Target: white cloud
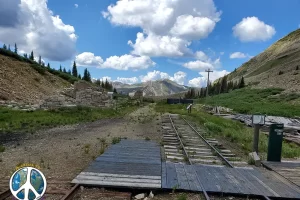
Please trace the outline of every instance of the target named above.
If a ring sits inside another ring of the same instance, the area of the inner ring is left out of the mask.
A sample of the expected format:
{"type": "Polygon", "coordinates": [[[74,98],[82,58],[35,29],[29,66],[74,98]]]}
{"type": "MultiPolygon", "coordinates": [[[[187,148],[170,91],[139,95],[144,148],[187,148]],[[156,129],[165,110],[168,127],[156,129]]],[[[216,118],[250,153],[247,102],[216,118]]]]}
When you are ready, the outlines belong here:
{"type": "Polygon", "coordinates": [[[127,55],[127,54],[120,56],[112,56],[108,58],[104,61],[100,56],[95,56],[93,53],[89,52],[85,52],[76,56],[76,62],[78,66],[88,66],[100,68],[109,68],[119,70],[134,70],[146,69],[150,67],[155,65],[155,63],[147,56],[139,56],[127,55]]]}
{"type": "Polygon", "coordinates": [[[29,52],[33,51],[38,53],[44,58],[55,61],[64,61],[73,57],[76,51],[76,43],[77,37],[75,34],[75,30],[73,26],[64,24],[62,20],[59,16],[54,16],[52,11],[49,10],[47,6],[47,0],[12,0],[8,1],[4,0],[0,0],[0,36],[2,43],[11,44],[17,43],[18,47],[20,51],[29,52]]]}
{"type": "Polygon", "coordinates": [[[224,55],[226,53],[224,52],[220,52],[220,55],[224,55]]]}
{"type": "Polygon", "coordinates": [[[135,43],[131,42],[133,41],[128,41],[128,44],[134,49],[132,52],[133,54],[151,56],[177,57],[180,57],[186,55],[190,55],[192,54],[190,50],[186,47],[191,43],[187,41],[177,37],[165,36],[158,36],[153,34],[149,34],[146,38],[144,33],[138,33],[137,36],[135,43]]]}
{"type": "MultiPolygon", "coordinates": [[[[192,87],[206,87],[207,85],[207,78],[208,76],[207,72],[200,72],[198,73],[202,76],[189,80],[188,85],[192,87]]],[[[223,71],[215,71],[210,73],[210,82],[213,82],[219,78],[224,76],[228,74],[229,74],[229,72],[225,70],[221,70],[223,71]]]]}
{"type": "Polygon", "coordinates": [[[120,56],[112,56],[106,59],[105,61],[100,68],[110,68],[120,70],[132,70],[136,71],[137,70],[146,69],[155,65],[156,63],[151,60],[150,57],[146,56],[139,56],[127,55],[128,54],[120,56]]]}
{"type": "Polygon", "coordinates": [[[197,40],[205,38],[212,32],[215,26],[216,22],[209,18],[205,17],[194,17],[191,15],[180,15],[182,16],[178,16],[176,22],[171,30],[170,29],[171,34],[180,37],[190,40],[197,40]]]}
{"type": "Polygon", "coordinates": [[[78,66],[95,66],[100,67],[102,65],[103,61],[103,59],[99,56],[95,56],[93,53],[89,52],[84,52],[76,56],[75,60],[78,66]]]}
{"type": "MultiPolygon", "coordinates": [[[[226,70],[218,71],[216,70],[210,73],[210,81],[213,82],[219,78],[224,76],[230,73],[231,72],[229,72],[226,70]]],[[[208,76],[207,72],[199,72],[199,74],[204,77],[205,77],[206,81],[207,80],[207,76],[208,76]]]]}
{"type": "Polygon", "coordinates": [[[207,61],[209,59],[207,55],[203,52],[201,51],[197,51],[195,54],[196,59],[200,60],[201,61],[207,61]]]}
{"type": "Polygon", "coordinates": [[[134,45],[132,41],[127,42],[133,47],[133,53],[140,55],[169,57],[192,56],[191,50],[187,48],[191,43],[192,40],[197,40],[205,38],[211,33],[215,26],[215,25],[220,19],[221,12],[218,12],[214,4],[213,0],[191,0],[187,3],[181,0],[176,1],[172,0],[120,0],[113,4],[107,7],[107,11],[102,12],[103,17],[108,19],[112,24],[136,27],[140,27],[144,32],[138,34],[134,45]]]}
{"type": "Polygon", "coordinates": [[[215,60],[214,61],[209,58],[208,57],[206,61],[197,60],[195,61],[191,61],[183,64],[183,66],[187,68],[192,70],[203,71],[209,69],[215,69],[220,67],[221,65],[220,58],[219,58],[215,60]]]}
{"type": "Polygon", "coordinates": [[[244,58],[245,58],[248,56],[241,52],[235,52],[230,55],[230,59],[244,58]]]}
{"type": "Polygon", "coordinates": [[[196,77],[198,78],[194,78],[190,80],[189,79],[188,85],[192,87],[200,87],[198,88],[206,87],[207,83],[207,81],[205,77],[196,77]]]}
{"type": "Polygon", "coordinates": [[[261,21],[256,17],[246,17],[248,18],[243,18],[243,20],[233,27],[233,32],[234,36],[239,38],[242,42],[263,41],[265,41],[272,38],[275,34],[276,33],[275,28],[271,26],[266,24],[262,21],[261,21]]]}
{"type": "Polygon", "coordinates": [[[174,76],[171,76],[167,73],[155,70],[151,72],[146,73],[148,74],[144,76],[140,76],[141,83],[142,82],[152,81],[164,79],[169,79],[173,81],[179,83],[177,84],[183,85],[186,78],[186,73],[179,71],[174,74],[174,76]]]}
{"type": "Polygon", "coordinates": [[[173,77],[170,77],[170,81],[171,80],[178,83],[178,84],[183,85],[184,85],[185,80],[187,75],[185,72],[179,71],[175,73],[173,77]]]}
{"type": "Polygon", "coordinates": [[[121,77],[117,77],[117,79],[115,81],[127,84],[134,84],[140,81],[139,80],[137,77],[126,78],[122,77],[121,77]]]}
{"type": "Polygon", "coordinates": [[[74,4],[75,8],[78,8],[80,6],[78,4],[74,4]]]}

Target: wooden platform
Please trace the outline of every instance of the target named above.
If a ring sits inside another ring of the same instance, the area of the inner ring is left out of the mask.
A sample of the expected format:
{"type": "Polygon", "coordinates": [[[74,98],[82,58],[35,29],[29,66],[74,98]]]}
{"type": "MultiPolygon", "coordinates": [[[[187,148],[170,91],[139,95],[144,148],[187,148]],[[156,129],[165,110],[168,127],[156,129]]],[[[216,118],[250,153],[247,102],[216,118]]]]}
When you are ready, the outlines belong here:
{"type": "Polygon", "coordinates": [[[119,187],[142,188],[161,188],[161,161],[160,146],[156,143],[150,141],[140,140],[135,141],[133,140],[123,140],[119,143],[111,146],[103,155],[99,157],[85,170],[78,175],[71,183],[79,183],[82,185],[95,185],[119,187]]]}
{"type": "Polygon", "coordinates": [[[231,168],[220,166],[188,165],[168,162],[162,164],[162,189],[173,189],[175,188],[180,190],[195,191],[202,191],[199,180],[207,192],[228,194],[249,195],[262,195],[270,197],[295,198],[300,198],[300,189],[288,182],[283,180],[271,171],[265,170],[261,170],[250,168],[231,168]]]}
{"type": "Polygon", "coordinates": [[[300,162],[273,162],[263,161],[262,164],[267,168],[279,174],[292,182],[300,187],[300,162]]]}
{"type": "Polygon", "coordinates": [[[272,171],[266,169],[250,168],[229,168],[224,166],[192,165],[168,162],[162,162],[160,147],[157,143],[143,140],[123,140],[119,143],[114,145],[107,149],[105,153],[99,157],[94,161],[71,182],[83,185],[87,185],[105,187],[115,187],[155,189],[165,189],[169,190],[173,189],[197,192],[202,192],[201,183],[206,191],[210,193],[237,195],[262,195],[270,197],[300,199],[300,191],[299,187],[272,171]]]}

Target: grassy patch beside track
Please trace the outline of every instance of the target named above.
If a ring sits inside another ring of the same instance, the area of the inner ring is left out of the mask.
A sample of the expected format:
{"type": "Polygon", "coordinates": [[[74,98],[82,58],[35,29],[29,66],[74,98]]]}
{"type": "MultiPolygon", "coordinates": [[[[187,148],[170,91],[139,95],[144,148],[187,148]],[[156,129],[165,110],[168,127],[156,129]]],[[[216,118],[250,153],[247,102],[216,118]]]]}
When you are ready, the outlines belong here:
{"type": "MultiPolygon", "coordinates": [[[[240,150],[244,152],[245,155],[252,151],[252,147],[253,129],[245,126],[239,122],[211,115],[202,111],[195,111],[194,109],[192,113],[188,114],[186,109],[186,105],[171,105],[164,103],[157,103],[155,108],[157,112],[164,113],[169,113],[185,115],[188,120],[195,122],[203,128],[210,134],[217,138],[219,137],[228,141],[239,147],[240,150]]],[[[283,142],[283,149],[282,156],[285,158],[291,158],[300,157],[300,148],[295,144],[291,143],[283,142]]],[[[263,154],[267,153],[268,138],[265,134],[260,134],[259,151],[263,154]]]]}
{"type": "Polygon", "coordinates": [[[258,112],[263,114],[288,117],[300,116],[300,109],[299,105],[294,105],[294,101],[300,99],[300,94],[280,94],[284,90],[276,88],[262,89],[257,89],[243,88],[226,93],[210,97],[207,99],[200,99],[199,102],[205,104],[222,106],[234,109],[234,111],[241,113],[248,114],[252,114],[258,112]]]}
{"type": "Polygon", "coordinates": [[[30,111],[26,111],[14,110],[8,108],[0,107],[0,133],[8,133],[16,131],[20,131],[32,133],[39,129],[44,128],[53,127],[62,125],[73,124],[82,122],[86,122],[109,118],[121,117],[130,112],[136,109],[136,106],[127,103],[122,105],[118,105],[117,112],[114,107],[113,109],[107,109],[82,107],[80,106],[72,108],[62,108],[45,111],[45,110],[30,111]]]}

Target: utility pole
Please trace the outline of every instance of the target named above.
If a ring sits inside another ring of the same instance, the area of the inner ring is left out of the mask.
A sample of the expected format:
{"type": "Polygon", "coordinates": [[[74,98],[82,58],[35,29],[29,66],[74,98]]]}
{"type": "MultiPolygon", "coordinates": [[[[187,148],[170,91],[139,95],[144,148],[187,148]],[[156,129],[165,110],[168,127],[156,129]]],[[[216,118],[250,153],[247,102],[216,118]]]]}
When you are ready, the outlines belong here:
{"type": "Polygon", "coordinates": [[[209,69],[204,71],[208,73],[207,85],[206,92],[206,97],[208,97],[209,81],[209,73],[212,72],[214,71],[212,71],[209,69]]]}

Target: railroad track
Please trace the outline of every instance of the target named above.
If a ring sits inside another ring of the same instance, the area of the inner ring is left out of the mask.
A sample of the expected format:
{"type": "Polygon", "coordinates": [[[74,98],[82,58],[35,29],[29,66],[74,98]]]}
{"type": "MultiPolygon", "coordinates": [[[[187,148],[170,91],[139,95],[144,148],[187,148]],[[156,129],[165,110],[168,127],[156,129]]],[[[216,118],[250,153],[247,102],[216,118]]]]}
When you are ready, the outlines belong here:
{"type": "Polygon", "coordinates": [[[224,165],[232,167],[236,166],[239,167],[244,167],[248,165],[247,162],[242,161],[240,157],[237,156],[228,149],[222,146],[215,138],[209,137],[203,129],[195,128],[187,121],[184,118],[180,119],[178,115],[169,115],[163,117],[163,142],[166,158],[166,160],[173,162],[180,162],[188,163],[188,158],[195,164],[220,165],[224,165]],[[185,149],[187,154],[187,156],[183,150],[183,145],[185,149]]]}
{"type": "MultiPolygon", "coordinates": [[[[162,119],[163,139],[163,143],[166,160],[173,162],[186,163],[193,166],[194,164],[224,165],[232,168],[237,166],[242,167],[247,166],[247,163],[243,161],[233,153],[229,150],[224,148],[216,139],[207,136],[206,131],[194,127],[184,118],[180,119],[180,115],[173,115],[165,115],[162,119]]],[[[203,194],[206,200],[209,200],[210,198],[201,182],[197,176],[197,178],[199,183],[201,188],[202,188],[203,194]]],[[[259,196],[260,199],[264,199],[269,200],[268,196],[259,196]]]]}

